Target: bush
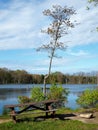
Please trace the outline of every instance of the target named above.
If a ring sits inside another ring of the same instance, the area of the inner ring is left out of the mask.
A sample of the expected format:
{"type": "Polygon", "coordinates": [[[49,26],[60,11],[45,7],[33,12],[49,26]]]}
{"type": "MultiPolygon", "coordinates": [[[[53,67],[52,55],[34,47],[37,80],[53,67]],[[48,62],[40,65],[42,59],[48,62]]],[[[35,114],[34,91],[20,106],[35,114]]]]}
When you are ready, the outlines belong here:
{"type": "Polygon", "coordinates": [[[18,99],[19,103],[27,103],[32,101],[36,102],[41,101],[48,99],[51,100],[55,100],[59,99],[61,100],[57,102],[58,106],[62,106],[63,105],[66,100],[67,102],[67,98],[68,92],[64,87],[63,89],[62,85],[58,85],[55,84],[51,85],[51,86],[48,92],[46,97],[45,97],[41,87],[37,86],[38,87],[33,87],[31,91],[31,95],[30,98],[25,96],[19,96],[18,99]]]}
{"type": "Polygon", "coordinates": [[[50,90],[47,96],[49,100],[50,99],[56,99],[67,100],[68,91],[64,88],[63,89],[62,85],[58,85],[54,84],[50,87],[50,90]]]}
{"type": "Polygon", "coordinates": [[[51,100],[58,100],[58,102],[51,105],[54,107],[64,107],[65,105],[65,101],[67,101],[67,98],[68,92],[64,87],[63,89],[62,85],[58,85],[54,84],[50,87],[50,89],[47,95],[47,98],[51,100]]]}
{"type": "Polygon", "coordinates": [[[26,103],[31,102],[31,99],[29,97],[25,96],[18,96],[18,102],[21,103],[26,103]]]}
{"type": "Polygon", "coordinates": [[[98,104],[98,89],[90,90],[88,89],[86,90],[81,94],[77,100],[77,103],[84,108],[93,108],[97,106],[98,104]]]}
{"type": "Polygon", "coordinates": [[[33,87],[31,91],[31,97],[32,101],[37,101],[35,102],[39,101],[43,101],[45,99],[44,95],[42,91],[42,88],[38,86],[37,87],[33,87]]]}

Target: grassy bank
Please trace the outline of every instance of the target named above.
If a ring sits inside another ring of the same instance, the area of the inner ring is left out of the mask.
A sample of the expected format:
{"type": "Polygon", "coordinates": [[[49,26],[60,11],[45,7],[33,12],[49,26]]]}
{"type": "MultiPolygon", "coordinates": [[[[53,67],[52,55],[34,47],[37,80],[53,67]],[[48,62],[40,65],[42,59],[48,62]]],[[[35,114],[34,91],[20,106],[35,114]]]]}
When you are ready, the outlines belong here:
{"type": "MultiPolygon", "coordinates": [[[[22,120],[18,123],[14,124],[12,121],[5,123],[0,124],[0,130],[98,130],[98,124],[86,124],[79,121],[70,120],[61,118],[57,119],[58,118],[51,119],[53,118],[45,119],[44,121],[44,118],[37,118],[35,121],[35,117],[41,116],[39,115],[36,115],[32,114],[34,115],[29,115],[24,117],[24,116],[20,118],[21,117],[18,117],[22,120]]],[[[57,113],[57,115],[61,115],[62,118],[62,114],[69,113],[73,112],[69,110],[59,110],[57,113]]],[[[41,115],[42,116],[42,113],[41,115]]]]}
{"type": "Polygon", "coordinates": [[[0,124],[0,130],[98,130],[98,125],[92,124],[85,124],[78,121],[66,120],[54,120],[52,119],[50,120],[51,119],[43,121],[35,122],[31,120],[15,124],[13,124],[13,122],[6,123],[0,124]]]}

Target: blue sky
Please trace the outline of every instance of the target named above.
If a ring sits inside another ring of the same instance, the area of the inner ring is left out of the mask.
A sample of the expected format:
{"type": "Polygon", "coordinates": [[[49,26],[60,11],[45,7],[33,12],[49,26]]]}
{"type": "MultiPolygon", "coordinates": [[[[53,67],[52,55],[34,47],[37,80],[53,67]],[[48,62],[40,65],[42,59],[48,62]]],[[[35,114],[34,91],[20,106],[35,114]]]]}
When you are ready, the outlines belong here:
{"type": "Polygon", "coordinates": [[[22,69],[20,70],[25,70],[31,73],[44,74],[48,73],[49,61],[48,56],[47,58],[47,53],[43,52],[36,52],[36,48],[40,46],[44,43],[45,44],[48,40],[46,35],[41,33],[41,30],[49,25],[50,21],[50,20],[42,14],[43,10],[47,9],[52,7],[52,5],[61,4],[59,5],[64,6],[73,7],[76,11],[76,15],[74,15],[71,19],[72,21],[76,20],[80,24],[75,27],[74,29],[70,30],[70,32],[67,36],[63,37],[63,41],[65,41],[67,46],[68,46],[67,50],[62,52],[60,50],[57,54],[63,57],[59,59],[54,58],[52,66],[52,72],[59,71],[65,73],[73,73],[82,71],[85,72],[98,71],[98,59],[97,61],[98,53],[98,33],[95,28],[98,26],[98,17],[96,17],[98,14],[98,7],[93,8],[93,6],[88,4],[86,0],[54,0],[56,1],[50,0],[0,0],[0,68],[6,67],[7,68],[13,70],[22,69]],[[90,10],[86,10],[86,6],[90,6],[90,10]]]}

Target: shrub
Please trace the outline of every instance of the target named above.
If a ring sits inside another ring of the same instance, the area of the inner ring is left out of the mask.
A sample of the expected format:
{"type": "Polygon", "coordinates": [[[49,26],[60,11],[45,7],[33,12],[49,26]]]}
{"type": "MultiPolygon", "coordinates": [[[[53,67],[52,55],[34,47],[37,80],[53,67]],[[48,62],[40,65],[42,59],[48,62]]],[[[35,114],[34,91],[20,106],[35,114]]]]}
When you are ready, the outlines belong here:
{"type": "Polygon", "coordinates": [[[26,103],[31,102],[31,99],[29,97],[25,96],[18,96],[18,102],[21,103],[26,103]]]}
{"type": "Polygon", "coordinates": [[[66,100],[67,98],[68,92],[64,87],[63,89],[62,85],[58,85],[54,84],[50,87],[50,90],[47,96],[49,100],[50,99],[57,99],[66,100]]]}
{"type": "Polygon", "coordinates": [[[57,103],[53,103],[52,106],[52,107],[56,108],[55,107],[57,108],[58,107],[64,107],[65,105],[65,101],[67,101],[67,98],[68,92],[64,87],[63,89],[62,85],[58,85],[54,84],[50,87],[50,89],[47,95],[47,99],[54,100],[58,100],[58,102],[57,103]]]}
{"type": "Polygon", "coordinates": [[[68,92],[64,87],[63,89],[62,85],[58,85],[55,84],[51,85],[51,86],[49,90],[46,97],[45,97],[41,87],[37,86],[32,88],[31,93],[31,94],[30,98],[25,96],[19,96],[18,99],[19,103],[27,103],[32,101],[36,102],[41,101],[48,99],[53,100],[60,99],[56,105],[57,106],[62,106],[63,105],[66,100],[67,102],[67,98],[68,92]]]}
{"type": "Polygon", "coordinates": [[[86,90],[81,94],[77,100],[77,103],[84,108],[89,108],[96,107],[98,104],[98,89],[90,90],[88,89],[86,90]]]}
{"type": "Polygon", "coordinates": [[[35,102],[40,101],[41,101],[45,99],[44,95],[42,91],[42,88],[38,86],[37,87],[33,87],[31,91],[31,97],[32,101],[37,101],[35,102]]]}

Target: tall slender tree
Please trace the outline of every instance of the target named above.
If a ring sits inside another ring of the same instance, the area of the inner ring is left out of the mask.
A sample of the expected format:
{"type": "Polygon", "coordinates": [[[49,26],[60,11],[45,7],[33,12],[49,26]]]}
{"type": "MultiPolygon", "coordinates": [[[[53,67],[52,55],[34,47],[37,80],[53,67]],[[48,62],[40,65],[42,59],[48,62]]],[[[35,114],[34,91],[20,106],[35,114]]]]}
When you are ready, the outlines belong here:
{"type": "Polygon", "coordinates": [[[37,49],[37,51],[39,51],[44,50],[48,52],[48,55],[50,60],[48,73],[44,78],[44,90],[43,88],[44,92],[44,93],[46,97],[46,81],[49,76],[51,72],[51,70],[53,59],[54,57],[58,58],[57,54],[56,56],[56,51],[59,50],[64,50],[68,47],[67,46],[64,42],[63,43],[61,39],[62,37],[67,35],[68,34],[68,30],[69,28],[73,28],[75,24],[70,21],[70,17],[75,14],[75,10],[71,7],[72,8],[65,7],[67,6],[62,7],[59,5],[54,5],[52,9],[48,9],[43,11],[43,14],[46,16],[50,17],[52,22],[51,23],[48,27],[47,29],[43,30],[42,29],[42,33],[45,33],[50,36],[50,42],[48,44],[44,44],[37,49]]]}

